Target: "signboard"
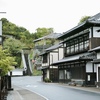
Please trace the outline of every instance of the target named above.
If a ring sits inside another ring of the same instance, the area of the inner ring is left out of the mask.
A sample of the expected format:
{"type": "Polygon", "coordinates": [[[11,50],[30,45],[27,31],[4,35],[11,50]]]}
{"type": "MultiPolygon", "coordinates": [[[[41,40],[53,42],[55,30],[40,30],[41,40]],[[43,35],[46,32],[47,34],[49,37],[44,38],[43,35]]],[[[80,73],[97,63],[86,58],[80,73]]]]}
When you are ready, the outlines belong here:
{"type": "Polygon", "coordinates": [[[87,54],[86,54],[82,56],[80,56],[80,59],[96,59],[97,55],[96,57],[96,52],[92,52],[87,54]]]}

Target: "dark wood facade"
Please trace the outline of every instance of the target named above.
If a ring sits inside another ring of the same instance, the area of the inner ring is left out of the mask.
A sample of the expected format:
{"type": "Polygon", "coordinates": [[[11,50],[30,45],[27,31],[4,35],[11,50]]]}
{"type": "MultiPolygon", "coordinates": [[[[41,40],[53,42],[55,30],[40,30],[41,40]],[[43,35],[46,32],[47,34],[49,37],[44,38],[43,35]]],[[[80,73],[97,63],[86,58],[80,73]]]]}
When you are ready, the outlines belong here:
{"type": "Polygon", "coordinates": [[[51,68],[50,71],[50,80],[52,80],[52,82],[58,82],[58,77],[59,79],[58,74],[58,68],[51,68]]]}
{"type": "Polygon", "coordinates": [[[98,67],[98,80],[100,83],[100,67],[98,67]]]}
{"type": "Polygon", "coordinates": [[[64,52],[64,56],[63,60],[57,62],[52,65],[57,65],[59,70],[59,82],[66,82],[64,83],[71,81],[83,81],[81,82],[85,84],[83,85],[95,85],[96,77],[96,72],[94,71],[94,67],[92,62],[91,61],[95,58],[92,56],[88,57],[84,55],[86,54],[84,53],[88,53],[89,50],[94,48],[100,45],[100,34],[99,36],[100,28],[100,23],[98,21],[99,16],[100,18],[100,13],[91,18],[90,18],[86,21],[73,28],[68,31],[63,33],[60,37],[57,37],[61,40],[63,40],[64,52]],[[75,59],[72,59],[75,57],[73,56],[79,56],[75,59]],[[84,59],[80,59],[82,56],[83,58],[84,59]],[[93,20],[93,19],[95,19],[95,21],[93,20]],[[85,59],[84,57],[85,56],[85,59]]]}
{"type": "Polygon", "coordinates": [[[71,55],[75,54],[73,55],[78,54],[83,52],[87,52],[85,51],[89,50],[89,30],[86,30],[85,34],[83,31],[82,34],[79,33],[72,36],[65,40],[67,41],[64,41],[64,48],[65,46],[64,51],[64,56],[66,57],[70,55],[71,55]],[[69,40],[69,38],[70,38],[70,39],[69,40]]]}

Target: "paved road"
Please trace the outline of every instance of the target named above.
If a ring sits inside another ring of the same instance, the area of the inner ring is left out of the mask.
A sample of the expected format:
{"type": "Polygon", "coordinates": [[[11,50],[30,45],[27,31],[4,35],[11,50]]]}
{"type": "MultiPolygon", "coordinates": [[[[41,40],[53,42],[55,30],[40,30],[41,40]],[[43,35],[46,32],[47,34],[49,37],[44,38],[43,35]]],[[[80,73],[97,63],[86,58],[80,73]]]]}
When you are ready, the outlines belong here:
{"type": "Polygon", "coordinates": [[[37,95],[37,94],[26,89],[20,88],[22,87],[15,86],[13,85],[14,90],[12,91],[8,91],[7,100],[46,100],[46,99],[39,95],[37,95]]]}
{"type": "Polygon", "coordinates": [[[71,88],[65,85],[60,85],[52,83],[45,83],[41,82],[41,77],[39,76],[29,77],[31,76],[27,76],[23,77],[13,77],[12,79],[12,83],[17,86],[20,86],[22,88],[27,89],[36,93],[40,94],[45,97],[49,100],[90,100],[88,99],[93,100],[100,100],[100,92],[98,93],[91,92],[83,90],[71,88]]]}

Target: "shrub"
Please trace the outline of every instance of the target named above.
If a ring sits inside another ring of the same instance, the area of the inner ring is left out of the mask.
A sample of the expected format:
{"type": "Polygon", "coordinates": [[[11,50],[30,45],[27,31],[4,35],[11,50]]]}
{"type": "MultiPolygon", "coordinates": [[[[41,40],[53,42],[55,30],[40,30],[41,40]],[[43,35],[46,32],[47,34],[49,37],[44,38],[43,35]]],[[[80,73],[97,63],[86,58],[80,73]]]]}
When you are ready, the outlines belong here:
{"type": "Polygon", "coordinates": [[[44,78],[46,79],[43,81],[47,82],[51,82],[52,81],[48,78],[44,78]]]}

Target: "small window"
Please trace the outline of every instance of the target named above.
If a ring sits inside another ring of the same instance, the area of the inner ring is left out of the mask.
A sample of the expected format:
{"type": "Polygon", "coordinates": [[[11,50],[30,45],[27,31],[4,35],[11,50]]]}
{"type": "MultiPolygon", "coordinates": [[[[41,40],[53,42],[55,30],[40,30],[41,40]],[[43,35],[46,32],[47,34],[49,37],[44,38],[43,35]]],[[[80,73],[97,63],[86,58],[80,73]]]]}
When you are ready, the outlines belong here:
{"type": "Polygon", "coordinates": [[[48,59],[47,61],[47,55],[46,53],[43,57],[43,63],[47,63],[48,59]]]}

